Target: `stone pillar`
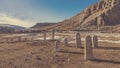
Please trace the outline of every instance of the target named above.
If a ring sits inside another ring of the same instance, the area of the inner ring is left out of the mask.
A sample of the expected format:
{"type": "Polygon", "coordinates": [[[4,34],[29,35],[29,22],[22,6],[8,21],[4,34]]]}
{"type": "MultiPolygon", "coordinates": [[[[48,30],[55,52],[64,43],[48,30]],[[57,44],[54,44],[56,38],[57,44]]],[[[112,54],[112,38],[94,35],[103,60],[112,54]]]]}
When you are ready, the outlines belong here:
{"type": "Polygon", "coordinates": [[[66,37],[64,40],[64,45],[67,46],[68,44],[68,39],[66,37]]]}
{"type": "Polygon", "coordinates": [[[95,48],[99,47],[98,46],[98,36],[95,35],[93,38],[93,43],[92,47],[95,48]]]}
{"type": "Polygon", "coordinates": [[[84,59],[87,60],[92,60],[93,58],[93,53],[92,44],[92,40],[90,36],[87,36],[85,40],[86,40],[85,44],[84,48],[85,46],[84,51],[84,59]]]}
{"type": "Polygon", "coordinates": [[[44,41],[46,41],[46,32],[43,33],[44,37],[44,41]]]}
{"type": "Polygon", "coordinates": [[[56,47],[56,51],[59,52],[60,50],[60,40],[57,40],[55,43],[56,47]]]}
{"type": "Polygon", "coordinates": [[[55,31],[53,29],[52,34],[52,40],[56,39],[55,38],[55,31]]]}
{"type": "Polygon", "coordinates": [[[80,33],[77,33],[76,36],[76,42],[77,48],[81,48],[82,46],[81,42],[81,38],[80,33]]]}

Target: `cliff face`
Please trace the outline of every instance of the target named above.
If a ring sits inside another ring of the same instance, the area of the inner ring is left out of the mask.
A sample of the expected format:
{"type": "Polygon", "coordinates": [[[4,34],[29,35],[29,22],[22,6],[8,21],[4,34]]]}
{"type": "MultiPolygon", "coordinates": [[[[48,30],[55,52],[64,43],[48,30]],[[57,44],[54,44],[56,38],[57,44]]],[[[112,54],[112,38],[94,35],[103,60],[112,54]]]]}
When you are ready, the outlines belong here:
{"type": "Polygon", "coordinates": [[[85,29],[88,30],[96,30],[99,26],[99,28],[105,26],[112,26],[119,25],[120,23],[120,0],[99,0],[101,1],[95,4],[90,6],[80,13],[73,17],[69,19],[63,21],[58,24],[55,28],[55,29],[62,30],[75,30],[73,29],[81,30],[85,29]]]}

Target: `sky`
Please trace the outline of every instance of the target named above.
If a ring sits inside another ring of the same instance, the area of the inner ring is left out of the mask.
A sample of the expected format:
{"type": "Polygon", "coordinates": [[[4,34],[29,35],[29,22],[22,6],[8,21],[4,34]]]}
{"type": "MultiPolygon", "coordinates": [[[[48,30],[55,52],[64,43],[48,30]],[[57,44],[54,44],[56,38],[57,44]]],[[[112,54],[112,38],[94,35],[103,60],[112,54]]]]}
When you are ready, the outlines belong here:
{"type": "Polygon", "coordinates": [[[100,0],[0,0],[0,24],[8,24],[17,25],[25,27],[30,27],[34,25],[39,22],[53,22],[51,23],[55,22],[59,22],[72,17],[79,13],[86,8],[92,4],[93,4],[99,1],[100,0]]]}

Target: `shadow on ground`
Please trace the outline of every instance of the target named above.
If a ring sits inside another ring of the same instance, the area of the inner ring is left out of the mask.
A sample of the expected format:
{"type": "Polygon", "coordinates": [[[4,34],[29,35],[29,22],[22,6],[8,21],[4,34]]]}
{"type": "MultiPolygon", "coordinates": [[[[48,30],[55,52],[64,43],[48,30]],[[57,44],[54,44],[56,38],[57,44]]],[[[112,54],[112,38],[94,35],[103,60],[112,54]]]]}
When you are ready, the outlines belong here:
{"type": "Polygon", "coordinates": [[[120,47],[101,47],[101,46],[96,49],[102,49],[113,50],[120,50],[120,47]]]}
{"type": "Polygon", "coordinates": [[[108,60],[98,59],[94,59],[90,61],[96,62],[100,62],[107,63],[120,64],[120,61],[116,61],[108,60]]]}
{"type": "Polygon", "coordinates": [[[60,51],[58,52],[66,53],[77,54],[85,54],[83,53],[77,52],[65,51],[60,51]]]}

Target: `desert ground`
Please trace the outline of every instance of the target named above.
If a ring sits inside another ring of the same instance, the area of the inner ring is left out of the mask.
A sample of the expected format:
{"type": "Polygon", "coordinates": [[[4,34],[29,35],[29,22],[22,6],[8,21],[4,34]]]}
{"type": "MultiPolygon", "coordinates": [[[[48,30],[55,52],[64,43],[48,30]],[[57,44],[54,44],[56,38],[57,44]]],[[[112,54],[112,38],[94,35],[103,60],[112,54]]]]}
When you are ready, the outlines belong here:
{"type": "Polygon", "coordinates": [[[58,33],[58,31],[55,35],[55,39],[57,39],[61,40],[61,47],[60,45],[61,50],[58,52],[56,51],[55,40],[51,40],[51,32],[47,33],[47,41],[44,41],[43,38],[43,33],[35,33],[17,34],[0,34],[1,38],[0,39],[0,68],[120,68],[120,34],[118,33],[92,33],[88,32],[88,33],[81,32],[80,35],[81,33],[82,44],[83,48],[77,48],[76,45],[75,40],[76,34],[75,32],[63,33],[58,33]],[[90,60],[88,61],[84,60],[84,49],[85,37],[88,35],[92,36],[97,35],[99,40],[99,47],[94,49],[93,48],[93,52],[94,60],[90,60]],[[17,39],[11,40],[13,41],[9,40],[6,41],[6,38],[16,38],[19,36],[23,38],[23,41],[17,41],[17,39]],[[68,38],[68,42],[69,41],[67,46],[64,45],[64,38],[68,38]],[[27,38],[27,40],[24,40],[24,38],[27,38]]]}

